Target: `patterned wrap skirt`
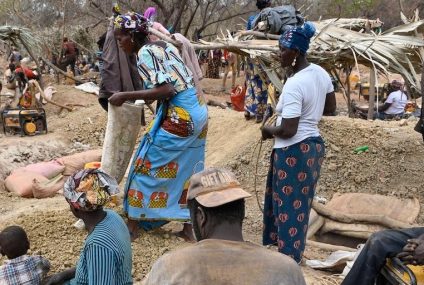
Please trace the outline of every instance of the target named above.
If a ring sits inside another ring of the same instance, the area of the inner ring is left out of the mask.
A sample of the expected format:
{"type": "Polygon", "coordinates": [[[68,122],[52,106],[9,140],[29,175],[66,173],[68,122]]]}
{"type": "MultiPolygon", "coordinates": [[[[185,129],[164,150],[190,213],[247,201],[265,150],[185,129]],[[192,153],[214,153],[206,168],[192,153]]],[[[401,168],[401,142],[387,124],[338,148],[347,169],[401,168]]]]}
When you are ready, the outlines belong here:
{"type": "MultiPolygon", "coordinates": [[[[205,149],[208,116],[206,104],[197,99],[195,88],[191,88],[177,94],[171,99],[160,106],[156,117],[151,123],[133,159],[125,189],[124,204],[124,210],[129,219],[143,221],[169,221],[173,220],[186,221],[190,220],[187,204],[187,193],[189,180],[192,175],[204,169],[205,149]]],[[[153,228],[162,224],[148,223],[139,225],[146,229],[153,228]]]]}
{"type": "Polygon", "coordinates": [[[270,169],[268,175],[265,195],[264,216],[263,244],[266,245],[276,244],[280,252],[293,258],[293,259],[300,264],[305,247],[310,210],[320,173],[321,166],[324,160],[325,148],[323,139],[320,137],[310,137],[298,143],[288,147],[276,149],[272,151],[270,169]]]}
{"type": "Polygon", "coordinates": [[[267,85],[261,79],[259,73],[265,73],[260,66],[255,66],[249,59],[247,63],[246,80],[245,110],[249,113],[251,117],[256,117],[257,120],[262,120],[267,107],[268,94],[267,89],[267,85]]]}

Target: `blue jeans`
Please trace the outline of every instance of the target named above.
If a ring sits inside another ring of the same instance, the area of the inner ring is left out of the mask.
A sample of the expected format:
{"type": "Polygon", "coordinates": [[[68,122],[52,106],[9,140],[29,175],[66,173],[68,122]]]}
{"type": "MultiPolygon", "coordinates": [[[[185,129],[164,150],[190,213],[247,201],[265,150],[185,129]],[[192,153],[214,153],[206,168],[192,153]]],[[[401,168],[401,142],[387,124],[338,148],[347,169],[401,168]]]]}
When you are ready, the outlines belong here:
{"type": "Polygon", "coordinates": [[[377,277],[380,271],[386,262],[386,258],[394,256],[401,252],[403,248],[406,244],[408,239],[418,238],[420,236],[424,234],[424,227],[414,228],[399,230],[386,230],[375,233],[369,238],[360,254],[354,264],[351,270],[341,284],[342,285],[374,285],[377,277]]]}
{"type": "Polygon", "coordinates": [[[397,117],[402,118],[404,116],[404,112],[396,114],[387,114],[383,112],[378,112],[374,115],[376,115],[376,119],[385,120],[391,120],[397,117]]]}

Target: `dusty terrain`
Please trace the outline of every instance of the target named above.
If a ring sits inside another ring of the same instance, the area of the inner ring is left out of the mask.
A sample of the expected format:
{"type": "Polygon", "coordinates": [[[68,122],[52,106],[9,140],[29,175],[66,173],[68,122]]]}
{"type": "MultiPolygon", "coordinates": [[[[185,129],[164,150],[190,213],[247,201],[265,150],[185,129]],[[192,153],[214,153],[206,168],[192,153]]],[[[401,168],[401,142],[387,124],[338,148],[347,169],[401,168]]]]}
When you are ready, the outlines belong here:
{"type": "MultiPolygon", "coordinates": [[[[47,106],[49,133],[43,136],[33,137],[7,137],[0,133],[0,229],[7,225],[16,224],[22,225],[27,231],[31,240],[32,252],[39,252],[51,260],[55,272],[75,265],[85,237],[85,232],[79,231],[72,226],[76,220],[71,214],[65,201],[60,195],[52,198],[41,200],[18,198],[4,191],[2,181],[11,170],[25,164],[46,160],[87,149],[101,147],[106,121],[106,114],[97,103],[97,98],[93,95],[83,93],[69,86],[59,85],[54,100],[60,103],[77,103],[86,106],[77,108],[72,112],[60,112],[59,108],[51,105],[47,106]]],[[[328,199],[336,192],[353,192],[376,193],[401,197],[416,197],[424,203],[424,185],[422,163],[424,159],[424,148],[421,137],[413,131],[414,121],[408,121],[408,126],[400,126],[399,122],[371,122],[339,116],[324,119],[321,125],[322,134],[326,141],[327,151],[317,194],[328,199]],[[357,155],[353,153],[353,148],[367,144],[371,151],[357,155]]],[[[253,193],[257,190],[260,204],[262,200],[264,185],[264,176],[267,171],[271,142],[264,142],[258,161],[258,180],[255,188],[253,176],[255,166],[257,162],[257,147],[260,137],[259,126],[252,121],[245,122],[242,113],[210,106],[209,111],[210,116],[207,150],[207,166],[225,166],[231,168],[238,176],[246,189],[253,193]]],[[[170,233],[181,226],[176,223],[172,223],[162,229],[143,234],[133,245],[134,275],[136,281],[140,281],[157,258],[166,252],[186,244],[170,233]]],[[[262,216],[254,194],[247,204],[247,215],[244,227],[246,240],[261,243],[262,216]]],[[[202,84],[208,96],[223,102],[230,100],[227,94],[218,92],[220,81],[206,79],[202,84]]],[[[309,284],[322,284],[326,274],[303,267],[309,284]]],[[[305,254],[306,258],[324,257],[329,253],[316,249],[308,248],[305,254]]],[[[344,111],[346,106],[341,96],[338,96],[340,110],[344,111]]],[[[417,222],[424,223],[424,214],[422,210],[417,222]]]]}

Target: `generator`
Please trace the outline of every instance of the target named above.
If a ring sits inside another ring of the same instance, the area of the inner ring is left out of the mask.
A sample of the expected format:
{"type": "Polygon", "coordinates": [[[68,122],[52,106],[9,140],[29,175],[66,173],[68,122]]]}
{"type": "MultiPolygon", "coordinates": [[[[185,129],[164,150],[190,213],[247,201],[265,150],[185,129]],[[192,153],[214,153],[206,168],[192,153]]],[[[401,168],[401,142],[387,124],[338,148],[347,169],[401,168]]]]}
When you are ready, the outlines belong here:
{"type": "Polygon", "coordinates": [[[386,263],[383,267],[377,279],[376,285],[424,285],[424,266],[418,266],[406,265],[402,263],[397,257],[387,259],[386,263]]]}
{"type": "Polygon", "coordinates": [[[3,126],[3,130],[6,135],[11,134],[9,135],[19,134],[22,136],[30,136],[42,134],[48,133],[47,132],[46,111],[42,108],[35,108],[33,109],[6,109],[1,113],[1,117],[3,126]]]}

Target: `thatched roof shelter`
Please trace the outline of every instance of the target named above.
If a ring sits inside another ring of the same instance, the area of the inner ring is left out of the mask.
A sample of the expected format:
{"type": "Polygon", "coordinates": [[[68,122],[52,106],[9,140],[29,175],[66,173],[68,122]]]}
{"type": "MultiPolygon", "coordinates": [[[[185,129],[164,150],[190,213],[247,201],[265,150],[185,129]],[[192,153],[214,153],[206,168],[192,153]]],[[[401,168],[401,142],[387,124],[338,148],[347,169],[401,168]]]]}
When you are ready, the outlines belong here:
{"type": "MultiPolygon", "coordinates": [[[[421,92],[419,74],[421,66],[423,59],[424,38],[420,35],[424,28],[424,20],[418,21],[393,28],[380,34],[368,33],[363,33],[345,28],[345,21],[341,25],[335,20],[328,20],[321,22],[316,22],[317,32],[311,43],[308,55],[309,60],[320,65],[331,72],[342,67],[355,66],[361,64],[374,69],[383,74],[397,73],[402,75],[410,90],[417,95],[421,92]]],[[[270,35],[252,31],[240,31],[235,37],[227,36],[219,38],[214,42],[201,42],[194,46],[198,49],[205,49],[226,48],[235,52],[246,54],[258,59],[259,63],[263,65],[271,80],[281,87],[275,80],[275,76],[281,75],[276,57],[278,53],[278,35],[270,35]]]]}

